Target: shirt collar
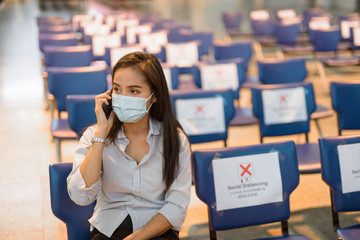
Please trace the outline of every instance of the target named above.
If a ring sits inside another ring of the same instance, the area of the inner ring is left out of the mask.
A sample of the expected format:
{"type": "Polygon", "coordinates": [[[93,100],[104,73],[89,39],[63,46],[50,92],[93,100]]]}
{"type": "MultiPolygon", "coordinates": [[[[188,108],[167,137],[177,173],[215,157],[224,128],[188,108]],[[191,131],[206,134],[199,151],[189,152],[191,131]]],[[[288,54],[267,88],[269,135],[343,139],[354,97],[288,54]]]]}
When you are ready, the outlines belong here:
{"type": "MultiPolygon", "coordinates": [[[[160,133],[160,122],[157,121],[157,120],[150,118],[149,119],[149,127],[150,125],[149,131],[148,138],[152,135],[159,135],[160,133]]],[[[123,127],[124,126],[122,126],[118,134],[117,138],[120,139],[127,139],[124,132],[123,127]]]]}

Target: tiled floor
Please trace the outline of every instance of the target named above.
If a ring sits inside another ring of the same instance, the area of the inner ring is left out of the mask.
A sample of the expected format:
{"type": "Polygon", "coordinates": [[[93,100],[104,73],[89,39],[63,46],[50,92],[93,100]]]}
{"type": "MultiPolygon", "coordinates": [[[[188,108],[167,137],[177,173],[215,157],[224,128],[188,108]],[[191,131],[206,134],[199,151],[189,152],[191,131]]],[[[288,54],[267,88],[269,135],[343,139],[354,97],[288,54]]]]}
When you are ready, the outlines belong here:
{"type": "MultiPolygon", "coordinates": [[[[63,223],[53,216],[50,207],[48,173],[48,164],[56,161],[55,146],[50,135],[50,113],[44,109],[40,57],[37,42],[37,29],[35,17],[42,12],[47,14],[77,12],[92,5],[87,2],[78,5],[72,1],[66,6],[57,2],[40,4],[31,0],[7,0],[0,7],[0,152],[0,239],[9,240],[42,240],[66,239],[66,229],[63,223]]],[[[186,0],[180,1],[153,0],[144,2],[137,7],[145,11],[159,13],[164,17],[173,17],[179,23],[190,22],[196,30],[214,30],[215,40],[224,39],[224,31],[219,17],[222,11],[247,11],[251,9],[268,8],[272,11],[280,8],[295,7],[299,12],[307,7],[308,1],[286,1],[276,0],[270,1],[200,0],[196,1],[186,0]]],[[[331,229],[329,193],[319,174],[301,175],[299,186],[291,196],[291,205],[292,215],[290,221],[291,232],[302,233],[314,239],[337,239],[331,229]]],[[[191,205],[180,236],[184,239],[208,239],[207,212],[205,205],[199,201],[193,192],[191,205]]],[[[258,144],[258,128],[255,126],[230,128],[228,146],[258,144]]],[[[261,228],[249,228],[242,230],[220,232],[219,239],[243,239],[279,233],[277,227],[266,226],[261,228]]],[[[313,61],[308,57],[309,80],[314,83],[318,102],[330,107],[330,97],[324,93],[313,61]]],[[[348,68],[343,71],[331,69],[327,70],[329,80],[360,79],[359,69],[348,68]]],[[[321,126],[325,136],[333,136],[337,134],[335,117],[321,120],[321,126]]],[[[62,144],[63,161],[72,161],[72,155],[76,145],[76,141],[69,141],[62,144]]],[[[222,143],[195,145],[193,149],[215,147],[221,147],[222,143]]],[[[311,125],[310,141],[317,141],[318,135],[314,125],[311,125]]],[[[351,9],[336,9],[330,9],[335,15],[351,13],[351,9]]],[[[249,91],[242,90],[242,104],[248,104],[249,91]]],[[[347,222],[360,222],[360,215],[350,215],[347,222]]],[[[250,74],[256,74],[256,67],[253,60],[250,67],[250,74]]],[[[265,56],[271,56],[272,50],[268,49],[265,56]]]]}

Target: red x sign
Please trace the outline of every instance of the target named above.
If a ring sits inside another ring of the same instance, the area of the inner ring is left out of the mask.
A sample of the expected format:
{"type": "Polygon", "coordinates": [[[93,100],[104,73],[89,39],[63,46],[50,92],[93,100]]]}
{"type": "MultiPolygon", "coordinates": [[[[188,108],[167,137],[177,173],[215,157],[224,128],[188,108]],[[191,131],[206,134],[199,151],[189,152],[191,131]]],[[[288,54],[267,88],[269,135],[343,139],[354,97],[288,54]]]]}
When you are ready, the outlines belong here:
{"type": "Polygon", "coordinates": [[[196,105],[196,112],[199,113],[203,112],[204,109],[202,108],[205,106],[201,105],[196,105]]]}
{"type": "Polygon", "coordinates": [[[283,103],[281,102],[286,103],[287,102],[286,95],[279,95],[280,99],[280,103],[283,103]]]}
{"type": "Polygon", "coordinates": [[[249,170],[249,169],[251,166],[250,162],[245,168],[241,163],[240,166],[243,170],[242,174],[241,172],[241,176],[242,178],[245,174],[245,173],[249,174],[250,177],[252,174],[249,170]]]}

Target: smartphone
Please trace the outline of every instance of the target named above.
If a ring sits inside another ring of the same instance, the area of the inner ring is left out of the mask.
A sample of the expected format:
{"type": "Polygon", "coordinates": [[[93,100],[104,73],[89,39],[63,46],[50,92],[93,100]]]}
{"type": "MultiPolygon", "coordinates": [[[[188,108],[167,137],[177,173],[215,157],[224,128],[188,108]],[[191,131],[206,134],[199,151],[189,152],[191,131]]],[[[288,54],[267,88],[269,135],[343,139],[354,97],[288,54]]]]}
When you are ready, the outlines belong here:
{"type": "MultiPolygon", "coordinates": [[[[106,105],[105,102],[102,106],[102,107],[107,119],[108,119],[112,111],[112,99],[111,99],[109,100],[108,101],[109,105],[106,105]]],[[[111,92],[110,95],[111,97],[111,92]]]]}

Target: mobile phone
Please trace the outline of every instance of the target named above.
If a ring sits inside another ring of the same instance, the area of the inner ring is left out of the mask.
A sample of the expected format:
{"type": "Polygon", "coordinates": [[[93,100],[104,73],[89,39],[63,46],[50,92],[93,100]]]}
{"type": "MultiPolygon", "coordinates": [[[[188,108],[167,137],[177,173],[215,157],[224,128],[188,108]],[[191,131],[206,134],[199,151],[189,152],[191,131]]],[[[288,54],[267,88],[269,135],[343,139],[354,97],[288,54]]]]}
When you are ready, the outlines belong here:
{"type": "MultiPolygon", "coordinates": [[[[112,99],[108,99],[108,103],[110,104],[106,105],[105,102],[102,106],[104,112],[107,119],[108,119],[112,111],[112,99]]],[[[111,92],[110,95],[111,97],[111,92]]]]}

